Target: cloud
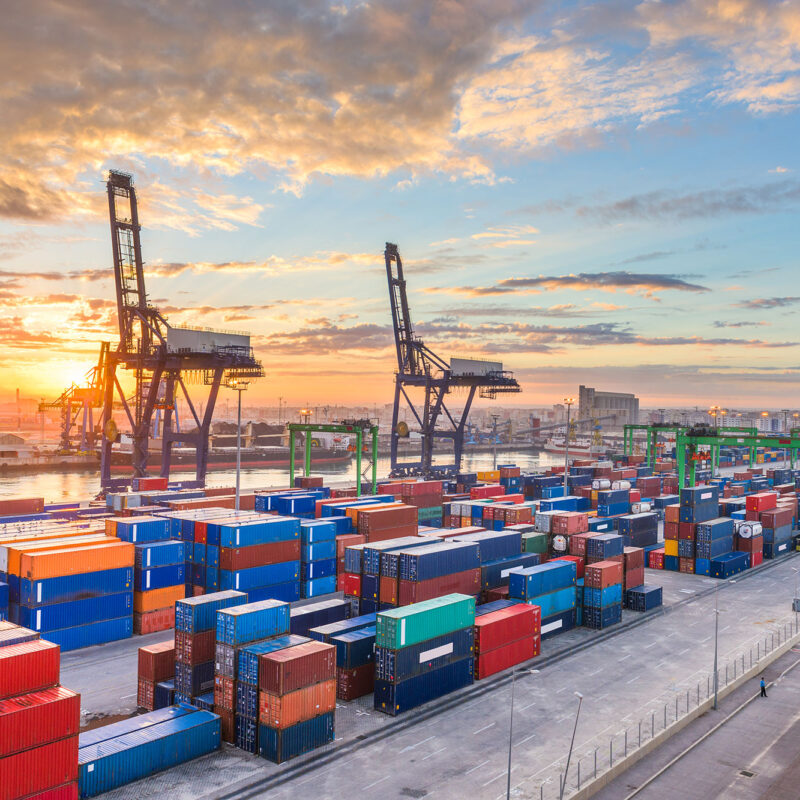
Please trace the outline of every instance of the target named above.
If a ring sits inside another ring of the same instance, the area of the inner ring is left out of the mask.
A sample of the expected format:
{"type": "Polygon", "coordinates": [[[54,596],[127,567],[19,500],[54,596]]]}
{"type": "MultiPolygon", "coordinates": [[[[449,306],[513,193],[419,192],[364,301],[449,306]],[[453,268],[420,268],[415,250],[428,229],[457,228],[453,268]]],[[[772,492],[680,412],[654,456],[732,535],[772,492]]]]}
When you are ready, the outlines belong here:
{"type": "Polygon", "coordinates": [[[583,307],[573,304],[559,304],[547,307],[539,306],[515,306],[493,305],[465,306],[454,306],[434,312],[449,321],[456,320],[463,317],[504,318],[529,318],[533,317],[552,318],[588,317],[597,316],[604,312],[618,311],[626,307],[617,305],[594,302],[588,307],[583,307]]]}
{"type": "Polygon", "coordinates": [[[391,326],[366,323],[343,328],[323,318],[315,321],[320,325],[309,325],[294,331],[274,333],[262,336],[253,337],[254,344],[269,351],[286,355],[324,355],[343,352],[381,351],[391,346],[394,341],[391,326]]]}
{"type": "Polygon", "coordinates": [[[786,307],[800,302],[800,297],[790,297],[757,298],[743,301],[736,304],[739,308],[754,309],[765,309],[786,307]]]}
{"type": "Polygon", "coordinates": [[[762,321],[713,321],[713,327],[718,328],[738,328],[760,326],[768,326],[769,323],[762,321]]]}
{"type": "Polygon", "coordinates": [[[631,196],[611,203],[578,206],[575,211],[578,216],[608,223],[630,220],[658,220],[671,219],[682,220],[717,217],[727,215],[775,213],[790,209],[800,202],[800,181],[784,180],[763,185],[719,190],[706,190],[684,193],[665,191],[655,191],[631,196]]]}
{"type": "Polygon", "coordinates": [[[710,291],[706,287],[685,281],[685,276],[670,274],[659,275],[622,271],[585,273],[557,276],[543,276],[519,278],[509,278],[498,281],[496,285],[481,287],[477,286],[431,287],[424,291],[475,296],[499,295],[511,293],[539,293],[547,290],[604,291],[611,292],[622,291],[654,298],[657,291],[672,290],[700,293],[710,291]]]}
{"type": "Polygon", "coordinates": [[[775,174],[784,174],[790,172],[788,168],[781,166],[777,166],[774,168],[769,170],[770,173],[775,174]]]}

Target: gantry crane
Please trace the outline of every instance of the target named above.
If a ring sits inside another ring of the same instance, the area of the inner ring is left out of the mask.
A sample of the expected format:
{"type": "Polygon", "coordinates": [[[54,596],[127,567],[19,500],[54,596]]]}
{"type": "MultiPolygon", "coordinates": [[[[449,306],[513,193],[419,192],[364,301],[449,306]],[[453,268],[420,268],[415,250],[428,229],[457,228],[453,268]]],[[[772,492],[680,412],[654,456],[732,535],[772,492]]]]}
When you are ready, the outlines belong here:
{"type": "Polygon", "coordinates": [[[261,363],[254,358],[249,335],[171,326],[157,308],[148,302],[145,284],[136,193],[131,175],[113,170],[108,175],[107,188],[120,338],[117,349],[108,353],[104,375],[103,432],[101,455],[101,485],[103,489],[112,486],[111,473],[112,444],[119,438],[119,430],[112,418],[115,390],[119,397],[132,433],[131,463],[134,477],[146,476],[152,418],[156,407],[163,413],[160,476],[169,477],[172,444],[179,442],[194,446],[196,452],[195,469],[197,482],[204,483],[207,468],[210,426],[220,386],[237,380],[245,382],[264,375],[261,363]],[[178,431],[173,423],[179,389],[197,426],[194,431],[178,431]],[[209,387],[201,418],[187,388],[190,378],[209,387]],[[131,402],[126,398],[117,375],[118,368],[134,372],[135,390],[131,402]]]}
{"type": "Polygon", "coordinates": [[[494,398],[497,394],[519,392],[519,384],[510,372],[504,371],[501,363],[463,359],[444,360],[431,351],[413,332],[401,257],[396,244],[386,243],[385,261],[398,366],[395,385],[390,452],[391,456],[391,476],[396,477],[418,475],[426,477],[439,476],[453,476],[459,471],[463,451],[465,426],[476,391],[483,398],[494,398]],[[409,437],[410,430],[406,422],[400,420],[401,401],[405,402],[416,422],[420,436],[421,449],[419,461],[400,461],[398,453],[399,439],[409,437]],[[433,465],[434,443],[442,439],[453,440],[453,464],[433,465]],[[454,389],[465,389],[468,394],[460,418],[449,411],[445,397],[454,389]],[[445,428],[437,429],[439,420],[444,420],[445,428]],[[422,395],[415,404],[413,396],[422,395]]]}
{"type": "Polygon", "coordinates": [[[59,409],[61,416],[58,452],[62,454],[89,453],[94,451],[96,440],[93,409],[102,408],[104,395],[102,382],[105,372],[105,364],[109,349],[109,342],[102,342],[98,363],[87,372],[85,385],[81,386],[73,382],[56,400],[48,402],[40,402],[38,408],[40,413],[53,409],[59,409]],[[73,443],[73,430],[81,418],[80,437],[77,444],[73,443]]]}

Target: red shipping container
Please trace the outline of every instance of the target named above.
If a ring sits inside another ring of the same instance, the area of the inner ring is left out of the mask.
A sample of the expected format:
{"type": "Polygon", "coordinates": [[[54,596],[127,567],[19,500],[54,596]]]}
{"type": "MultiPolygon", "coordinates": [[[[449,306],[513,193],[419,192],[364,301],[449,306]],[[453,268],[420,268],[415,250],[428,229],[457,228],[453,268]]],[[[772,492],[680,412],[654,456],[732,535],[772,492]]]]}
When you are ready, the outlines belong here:
{"type": "Polygon", "coordinates": [[[515,467],[501,467],[499,470],[501,478],[521,477],[521,471],[520,467],[513,466],[515,467]]]}
{"type": "Polygon", "coordinates": [[[497,600],[502,600],[509,599],[509,586],[502,586],[486,591],[485,594],[486,602],[491,602],[497,600]]]}
{"type": "Polygon", "coordinates": [[[143,635],[172,629],[174,625],[175,610],[173,605],[167,608],[141,613],[134,613],[133,618],[133,630],[134,634],[143,635]]]}
{"type": "Polygon", "coordinates": [[[60,686],[0,701],[0,758],[29,748],[39,746],[69,736],[78,734],[80,726],[80,695],[60,686]]]}
{"type": "Polygon", "coordinates": [[[32,641],[0,648],[0,699],[37,691],[59,684],[60,646],[44,640],[32,641]]]}
{"type": "Polygon", "coordinates": [[[359,574],[351,573],[344,573],[344,594],[359,597],[361,594],[361,577],[359,574]]]}
{"type": "Polygon", "coordinates": [[[792,508],[778,508],[761,512],[761,522],[764,527],[769,528],[776,528],[791,524],[795,513],[792,508]]]}
{"type": "Polygon", "coordinates": [[[592,588],[604,588],[616,584],[622,584],[623,574],[623,564],[617,561],[605,560],[587,566],[585,570],[585,586],[592,588]]]}
{"type": "Polygon", "coordinates": [[[321,642],[313,641],[271,653],[265,654],[259,657],[259,689],[276,694],[284,694],[310,684],[335,678],[336,662],[336,647],[321,642]]]}
{"type": "Polygon", "coordinates": [[[623,585],[623,590],[625,590],[642,585],[645,581],[645,569],[643,565],[625,571],[623,585]]]}
{"type": "Polygon", "coordinates": [[[154,710],[154,702],[155,682],[144,678],[139,678],[137,686],[137,707],[150,711],[154,710]]]}
{"type": "Polygon", "coordinates": [[[679,557],[679,571],[683,573],[691,574],[695,574],[695,559],[690,558],[679,557]]]}
{"type": "Polygon", "coordinates": [[[763,552],[753,552],[751,555],[751,567],[755,567],[763,563],[763,552]]]}
{"type": "Polygon", "coordinates": [[[372,693],[374,689],[375,669],[374,663],[369,663],[349,670],[337,668],[337,684],[336,695],[338,699],[349,701],[372,693]]]}
{"type": "Polygon", "coordinates": [[[12,516],[43,513],[44,509],[44,498],[15,498],[13,499],[0,499],[0,516],[12,516]]]}
{"type": "Polygon", "coordinates": [[[377,531],[370,531],[366,536],[367,542],[371,543],[410,536],[416,536],[418,532],[418,526],[416,522],[415,523],[377,531]]]}
{"type": "Polygon", "coordinates": [[[588,514],[579,512],[564,512],[553,516],[552,521],[552,533],[557,534],[565,534],[567,535],[588,532],[588,514]]]}
{"type": "Polygon", "coordinates": [[[77,782],[71,782],[54,788],[45,790],[29,796],[23,800],[79,800],[79,790],[77,782]]]}
{"type": "MultiPolygon", "coordinates": [[[[343,535],[336,536],[337,558],[344,558],[346,548],[348,547],[366,543],[366,537],[359,534],[345,534],[343,535]]],[[[291,561],[296,559],[287,559],[291,561]]]]}
{"type": "Polygon", "coordinates": [[[552,558],[551,561],[563,560],[566,561],[571,561],[575,563],[577,568],[577,578],[580,579],[584,577],[585,557],[573,555],[560,555],[552,558]]]}
{"type": "Polygon", "coordinates": [[[476,653],[481,653],[498,648],[521,638],[532,637],[540,634],[541,626],[541,608],[537,606],[521,603],[516,605],[478,616],[475,620],[475,647],[476,653]]]}
{"type": "Polygon", "coordinates": [[[214,706],[230,711],[234,711],[236,706],[236,683],[235,679],[217,674],[214,679],[214,706]]]}
{"type": "Polygon", "coordinates": [[[175,631],[175,655],[176,661],[194,666],[203,663],[215,660],[215,629],[198,633],[191,633],[180,631],[175,631]]]}
{"type": "Polygon", "coordinates": [[[222,741],[234,744],[236,739],[235,720],[235,712],[215,705],[214,708],[214,713],[220,716],[221,737],[222,741]]]}
{"type": "Polygon", "coordinates": [[[138,677],[155,682],[160,682],[174,677],[175,651],[174,639],[138,648],[138,677]]]}
{"type": "Polygon", "coordinates": [[[679,539],[688,540],[695,540],[696,535],[695,532],[695,523],[680,522],[679,525],[679,539]]]}
{"type": "Polygon", "coordinates": [[[69,782],[76,781],[78,776],[78,736],[74,735],[37,747],[25,750],[0,760],[0,800],[16,800],[69,782]]]}
{"type": "Polygon", "coordinates": [[[481,653],[479,657],[475,659],[475,679],[482,679],[498,672],[529,660],[539,655],[541,639],[539,635],[532,637],[525,637],[497,648],[481,653]]]}
{"type": "Polygon", "coordinates": [[[502,485],[496,484],[486,484],[488,485],[470,487],[470,499],[485,499],[504,495],[506,490],[502,485]]]}
{"type": "Polygon", "coordinates": [[[438,577],[419,582],[403,580],[398,581],[398,595],[399,605],[403,606],[453,593],[459,593],[469,595],[479,595],[481,588],[481,572],[479,567],[475,569],[438,577]]]}
{"type": "Polygon", "coordinates": [[[443,485],[442,481],[416,481],[412,482],[404,482],[401,486],[401,493],[403,498],[436,495],[441,495],[443,492],[443,485]]]}
{"type": "Polygon", "coordinates": [[[763,535],[749,538],[742,538],[737,536],[735,540],[735,547],[738,552],[758,553],[763,553],[763,535]]]}
{"type": "Polygon", "coordinates": [[[663,547],[658,549],[648,552],[648,566],[653,569],[664,569],[664,557],[665,555],[663,547]]]}
{"type": "Polygon", "coordinates": [[[234,571],[289,561],[300,560],[301,543],[299,539],[276,542],[237,548],[220,548],[220,570],[234,571]]]}
{"type": "Polygon", "coordinates": [[[587,540],[600,534],[593,532],[576,533],[570,537],[569,546],[570,554],[572,555],[585,557],[587,548],[587,540]]]}
{"type": "Polygon", "coordinates": [[[379,601],[394,606],[398,606],[398,579],[395,577],[381,576],[379,580],[379,601]]]}
{"type": "Polygon", "coordinates": [[[637,489],[631,489],[629,493],[629,502],[632,503],[640,502],[642,498],[641,490],[637,489]]]}
{"type": "Polygon", "coordinates": [[[773,492],[763,492],[761,493],[753,494],[746,496],[746,511],[753,512],[761,512],[769,510],[776,507],[777,503],[777,493],[773,492]]]}
{"type": "Polygon", "coordinates": [[[665,507],[665,522],[672,523],[676,523],[676,524],[680,522],[680,506],[673,504],[665,507]]]}
{"type": "Polygon", "coordinates": [[[624,549],[624,564],[626,570],[633,569],[640,567],[644,568],[645,564],[645,552],[643,548],[626,546],[624,549]]]}
{"type": "Polygon", "coordinates": [[[680,523],[674,522],[664,522],[664,538],[667,540],[679,540],[679,527],[680,523]]]}

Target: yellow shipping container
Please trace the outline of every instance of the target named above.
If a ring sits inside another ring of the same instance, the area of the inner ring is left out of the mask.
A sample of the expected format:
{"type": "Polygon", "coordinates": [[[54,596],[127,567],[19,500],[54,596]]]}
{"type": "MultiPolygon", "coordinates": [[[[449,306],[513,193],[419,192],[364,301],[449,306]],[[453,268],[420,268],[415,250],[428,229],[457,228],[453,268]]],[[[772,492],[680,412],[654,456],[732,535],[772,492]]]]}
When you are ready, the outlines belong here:
{"type": "Polygon", "coordinates": [[[678,540],[665,540],[664,545],[664,551],[666,556],[678,556],[678,540]]]}
{"type": "Polygon", "coordinates": [[[134,566],[135,548],[133,544],[114,539],[108,539],[108,541],[100,544],[88,544],[82,548],[49,550],[39,553],[21,553],[20,577],[35,580],[134,566]]]}

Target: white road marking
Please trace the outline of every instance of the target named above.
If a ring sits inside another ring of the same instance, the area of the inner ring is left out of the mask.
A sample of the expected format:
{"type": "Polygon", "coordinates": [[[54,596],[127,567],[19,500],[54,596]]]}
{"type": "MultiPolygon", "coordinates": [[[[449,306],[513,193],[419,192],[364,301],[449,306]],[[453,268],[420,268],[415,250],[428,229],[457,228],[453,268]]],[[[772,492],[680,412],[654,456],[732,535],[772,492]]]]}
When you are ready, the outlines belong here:
{"type": "Polygon", "coordinates": [[[436,737],[430,736],[413,745],[404,748],[399,752],[403,753],[410,750],[414,749],[418,746],[436,737]]]}
{"type": "Polygon", "coordinates": [[[563,687],[555,692],[557,693],[555,694],[559,694],[565,691],[567,687],[563,687]]]}
{"type": "Polygon", "coordinates": [[[489,762],[490,761],[486,760],[467,771],[465,774],[469,774],[474,771],[489,763],[489,762]]]}
{"type": "Polygon", "coordinates": [[[533,702],[521,708],[520,711],[524,711],[536,704],[536,701],[533,702]]]}
{"type": "Polygon", "coordinates": [[[489,785],[499,778],[507,775],[507,771],[504,771],[482,785],[484,787],[488,786],[489,785]]]}
{"type": "Polygon", "coordinates": [[[630,657],[630,654],[626,654],[626,655],[619,659],[618,660],[620,663],[630,657]]]}
{"type": "Polygon", "coordinates": [[[658,641],[654,641],[654,642],[650,644],[645,646],[644,649],[648,649],[656,645],[658,641]]]}
{"type": "Polygon", "coordinates": [[[517,745],[521,745],[528,741],[536,736],[536,734],[531,734],[529,736],[517,743],[517,745]]]}
{"type": "Polygon", "coordinates": [[[424,757],[423,758],[422,760],[426,760],[431,757],[447,749],[447,747],[444,747],[440,749],[431,753],[424,757]]]}
{"type": "Polygon", "coordinates": [[[132,694],[126,695],[121,697],[120,699],[126,699],[137,696],[136,693],[134,693],[132,694]]]}
{"type": "Polygon", "coordinates": [[[637,676],[627,681],[628,684],[632,683],[639,679],[640,676],[637,676]]]}
{"type": "Polygon", "coordinates": [[[491,727],[492,727],[497,723],[493,722],[475,731],[473,731],[473,735],[475,735],[481,732],[486,730],[491,727]]]}
{"type": "Polygon", "coordinates": [[[362,791],[370,788],[386,780],[391,776],[388,775],[366,786],[362,787],[362,791]]]}

